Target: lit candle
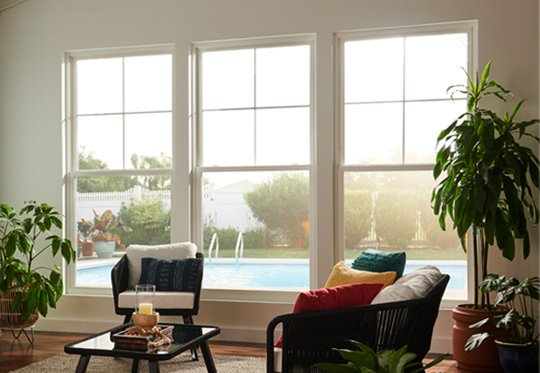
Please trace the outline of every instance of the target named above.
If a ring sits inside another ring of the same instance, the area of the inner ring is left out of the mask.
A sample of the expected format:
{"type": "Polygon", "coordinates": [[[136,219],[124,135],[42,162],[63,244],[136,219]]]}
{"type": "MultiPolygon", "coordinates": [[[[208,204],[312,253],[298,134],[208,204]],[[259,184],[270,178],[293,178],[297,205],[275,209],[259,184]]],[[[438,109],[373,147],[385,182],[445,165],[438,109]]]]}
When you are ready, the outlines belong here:
{"type": "Polygon", "coordinates": [[[152,303],[140,303],[139,306],[139,314],[144,315],[151,315],[153,312],[153,307],[152,303]]]}

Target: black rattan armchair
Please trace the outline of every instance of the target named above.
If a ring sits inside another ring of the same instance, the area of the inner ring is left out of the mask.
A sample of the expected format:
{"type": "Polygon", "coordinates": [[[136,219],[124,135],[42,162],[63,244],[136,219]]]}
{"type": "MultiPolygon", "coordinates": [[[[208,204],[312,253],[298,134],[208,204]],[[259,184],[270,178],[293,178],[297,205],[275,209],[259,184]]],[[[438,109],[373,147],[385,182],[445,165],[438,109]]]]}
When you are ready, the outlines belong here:
{"type": "MultiPolygon", "coordinates": [[[[132,314],[135,311],[134,308],[123,308],[119,306],[119,294],[127,290],[128,286],[129,271],[127,263],[127,257],[124,255],[111,271],[111,279],[115,311],[116,314],[125,316],[124,323],[130,322],[132,314]]],[[[183,316],[184,323],[189,324],[193,324],[193,319],[192,317],[198,314],[200,293],[202,283],[203,271],[203,264],[200,265],[197,280],[197,290],[195,293],[195,299],[192,308],[188,308],[180,309],[176,308],[172,309],[161,308],[156,308],[156,311],[160,313],[160,315],[170,315],[183,316]]],[[[198,258],[203,258],[203,254],[197,251],[196,256],[198,258]]]]}
{"type": "MultiPolygon", "coordinates": [[[[120,307],[119,302],[120,294],[128,290],[129,274],[128,260],[127,255],[124,255],[113,268],[111,272],[111,279],[115,311],[116,314],[125,316],[124,324],[130,322],[132,315],[135,310],[133,307],[120,307]]],[[[203,260],[199,266],[197,275],[196,286],[192,306],[188,308],[160,308],[157,304],[156,311],[161,315],[165,315],[182,316],[185,324],[194,324],[193,317],[198,314],[201,288],[203,275],[203,260]]],[[[194,347],[191,351],[193,360],[198,360],[196,349],[194,347]]],[[[203,253],[197,252],[195,257],[204,259],[203,253]]]]}
{"type": "Polygon", "coordinates": [[[412,300],[328,310],[280,315],[270,322],[267,329],[267,373],[279,371],[285,373],[324,372],[311,366],[319,362],[345,362],[333,348],[354,348],[347,340],[352,339],[368,345],[376,351],[387,349],[396,349],[408,344],[408,351],[417,354],[415,361],[422,361],[430,348],[433,328],[438,315],[441,300],[449,280],[449,275],[445,275],[421,298],[412,300]],[[275,328],[282,323],[283,335],[283,344],[281,352],[281,368],[274,369],[274,336],[275,328]]]}

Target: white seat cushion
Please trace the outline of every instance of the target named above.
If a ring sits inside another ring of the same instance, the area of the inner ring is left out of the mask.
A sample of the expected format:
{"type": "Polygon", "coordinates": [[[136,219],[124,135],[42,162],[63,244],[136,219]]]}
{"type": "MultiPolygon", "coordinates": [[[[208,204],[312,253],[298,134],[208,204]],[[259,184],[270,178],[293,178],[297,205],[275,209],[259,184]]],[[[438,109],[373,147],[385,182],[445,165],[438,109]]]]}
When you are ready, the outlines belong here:
{"type": "Polygon", "coordinates": [[[277,372],[281,372],[282,370],[282,348],[276,347],[274,347],[274,371],[277,372]]]}
{"type": "MultiPolygon", "coordinates": [[[[192,309],[194,306],[195,298],[195,294],[190,292],[178,292],[168,291],[166,292],[156,291],[155,296],[155,301],[154,305],[155,309],[192,309]]],[[[119,308],[135,308],[136,303],[134,290],[128,290],[119,294],[119,308]]]]}
{"type": "Polygon", "coordinates": [[[428,265],[413,271],[399,278],[394,284],[383,289],[376,295],[371,304],[376,304],[399,301],[409,300],[421,298],[433,285],[439,281],[442,276],[440,270],[436,267],[428,265]]]}
{"type": "Polygon", "coordinates": [[[184,242],[182,243],[178,243],[162,245],[146,246],[148,245],[130,245],[126,251],[126,255],[128,262],[129,277],[128,280],[128,289],[134,289],[135,285],[138,284],[141,276],[141,262],[142,258],[147,257],[170,260],[184,258],[196,258],[197,246],[190,242],[184,242]]]}

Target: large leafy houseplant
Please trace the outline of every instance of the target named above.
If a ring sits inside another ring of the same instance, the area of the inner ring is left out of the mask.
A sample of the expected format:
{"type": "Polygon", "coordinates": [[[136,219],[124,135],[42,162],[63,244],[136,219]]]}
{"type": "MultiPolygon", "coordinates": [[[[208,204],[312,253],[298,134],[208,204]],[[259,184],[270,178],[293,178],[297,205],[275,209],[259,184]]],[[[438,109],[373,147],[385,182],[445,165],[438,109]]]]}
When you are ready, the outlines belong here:
{"type": "Polygon", "coordinates": [[[409,373],[415,373],[424,372],[424,370],[434,366],[441,362],[449,354],[445,354],[440,356],[424,366],[419,362],[413,362],[417,355],[411,352],[407,352],[407,345],[397,350],[392,349],[375,352],[372,348],[362,343],[352,340],[348,341],[359,349],[358,350],[336,349],[347,363],[343,364],[333,363],[318,363],[313,366],[330,372],[353,373],[403,373],[418,366],[418,368],[409,373]]]}
{"type": "Polygon", "coordinates": [[[501,117],[493,111],[481,106],[481,100],[489,96],[505,101],[512,99],[514,94],[489,77],[491,61],[486,66],[480,79],[478,70],[474,79],[467,73],[468,85],[450,86],[452,100],[457,92],[468,96],[467,110],[438,136],[438,144],[442,144],[436,156],[436,163],[433,173],[435,180],[445,173],[444,179],[433,189],[432,200],[434,213],[439,216],[440,227],[445,230],[445,220],[448,215],[452,220],[465,250],[467,232],[472,228],[473,239],[475,308],[490,308],[489,294],[482,294],[482,300],[478,300],[479,275],[483,279],[487,276],[488,248],[496,244],[506,259],[513,260],[515,256],[517,238],[522,240],[524,259],[529,256],[531,247],[527,224],[528,218],[535,226],[539,220],[539,210],[533,196],[539,184],[538,178],[539,174],[538,159],[530,148],[526,147],[519,140],[526,136],[538,142],[539,138],[526,132],[530,126],[539,123],[538,119],[519,122],[515,120],[524,100],[517,103],[511,113],[507,112],[501,117]]]}
{"type": "Polygon", "coordinates": [[[23,319],[27,320],[37,309],[41,315],[46,316],[48,311],[48,307],[56,308],[56,304],[63,292],[63,284],[60,270],[56,264],[54,269],[42,267],[35,267],[35,259],[46,252],[55,256],[59,251],[67,263],[76,259],[76,254],[69,239],[62,238],[52,232],[57,229],[62,229],[62,215],[52,207],[44,203],[38,204],[34,201],[28,201],[18,214],[11,206],[0,204],[0,291],[4,293],[15,290],[16,294],[11,304],[11,313],[21,312],[23,319]],[[39,237],[46,235],[45,240],[39,237]],[[48,278],[44,273],[48,271],[48,278]]]}
{"type": "MultiPolygon", "coordinates": [[[[494,317],[493,320],[497,328],[507,330],[507,337],[502,339],[503,341],[519,345],[524,345],[535,358],[537,362],[539,358],[539,335],[536,326],[538,319],[538,305],[534,302],[539,300],[539,285],[540,281],[538,277],[528,278],[522,282],[514,278],[506,279],[506,277],[494,274],[490,274],[480,284],[480,289],[483,293],[496,292],[497,294],[494,305],[503,304],[509,310],[506,314],[494,317]]],[[[476,348],[484,341],[491,336],[486,332],[472,335],[464,349],[470,351],[476,348]]],[[[478,328],[491,321],[488,317],[471,326],[471,328],[478,328]]]]}

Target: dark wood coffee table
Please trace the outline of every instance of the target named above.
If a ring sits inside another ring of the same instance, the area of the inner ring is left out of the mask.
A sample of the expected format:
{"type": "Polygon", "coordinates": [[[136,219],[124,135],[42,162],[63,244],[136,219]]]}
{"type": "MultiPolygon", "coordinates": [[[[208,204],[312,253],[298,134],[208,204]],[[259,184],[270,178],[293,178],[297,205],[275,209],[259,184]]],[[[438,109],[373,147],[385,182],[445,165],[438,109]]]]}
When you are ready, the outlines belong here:
{"type": "Polygon", "coordinates": [[[79,341],[69,344],[64,347],[64,351],[69,354],[74,354],[81,355],[76,369],[76,373],[85,373],[91,356],[101,356],[120,357],[133,359],[132,369],[132,373],[139,372],[139,360],[148,360],[149,364],[149,371],[152,373],[159,373],[159,361],[168,360],[178,355],[183,352],[195,347],[200,346],[208,372],[215,373],[216,370],[210,350],[207,343],[208,339],[219,334],[220,330],[218,327],[167,323],[163,325],[174,326],[173,335],[173,342],[169,345],[163,346],[154,351],[140,351],[115,347],[115,343],[113,339],[113,335],[120,332],[134,324],[130,323],[119,326],[79,341]]]}

